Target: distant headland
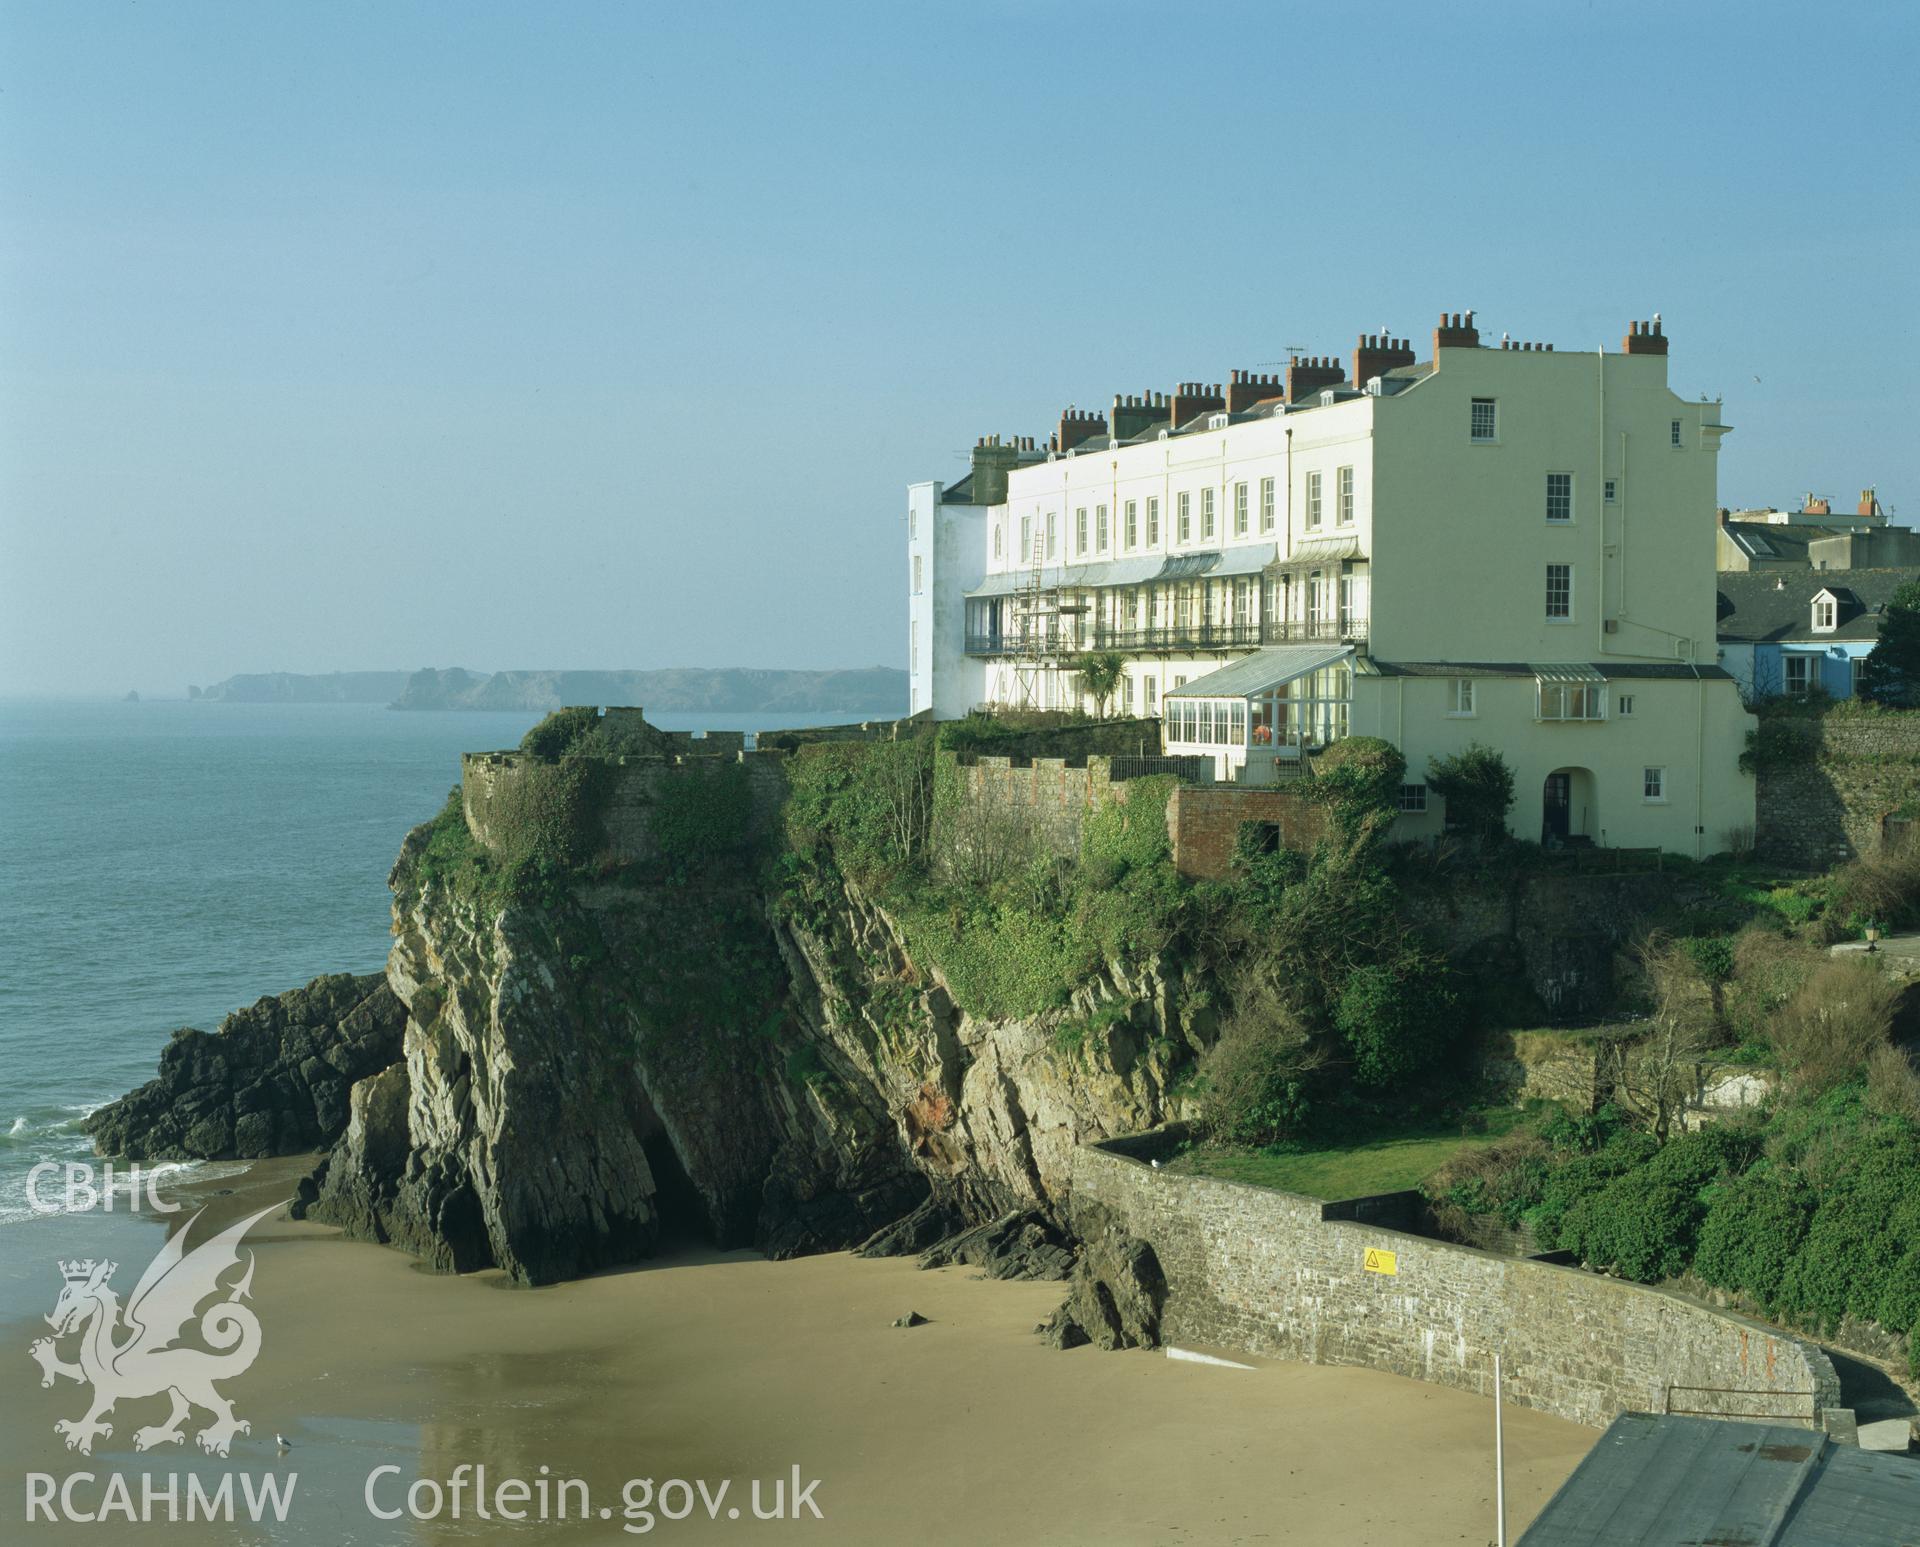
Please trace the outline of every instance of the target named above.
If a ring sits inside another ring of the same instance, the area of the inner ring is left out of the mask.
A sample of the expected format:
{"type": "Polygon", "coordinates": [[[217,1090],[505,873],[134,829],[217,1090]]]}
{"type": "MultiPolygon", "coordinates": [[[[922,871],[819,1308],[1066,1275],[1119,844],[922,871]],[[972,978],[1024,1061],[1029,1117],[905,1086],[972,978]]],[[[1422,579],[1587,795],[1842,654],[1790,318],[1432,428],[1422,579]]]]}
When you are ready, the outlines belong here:
{"type": "Polygon", "coordinates": [[[908,698],[908,673],[887,667],[822,671],[742,668],[686,668],[592,671],[525,670],[482,673],[456,668],[426,668],[413,672],[261,673],[236,675],[209,687],[189,686],[189,699],[243,703],[385,703],[396,709],[544,711],[571,703],[640,704],[668,711],[873,713],[905,709],[908,698]]]}

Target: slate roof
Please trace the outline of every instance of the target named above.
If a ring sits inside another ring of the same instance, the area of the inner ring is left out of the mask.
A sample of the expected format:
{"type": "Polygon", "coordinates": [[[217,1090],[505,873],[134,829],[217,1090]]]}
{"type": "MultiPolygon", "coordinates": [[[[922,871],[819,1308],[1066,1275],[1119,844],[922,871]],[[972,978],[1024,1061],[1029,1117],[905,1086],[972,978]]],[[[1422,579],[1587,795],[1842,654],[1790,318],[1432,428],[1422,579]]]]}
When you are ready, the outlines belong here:
{"type": "Polygon", "coordinates": [[[1302,644],[1263,647],[1238,660],[1166,692],[1162,699],[1192,699],[1253,696],[1352,655],[1351,646],[1302,644]]]}
{"type": "MultiPolygon", "coordinates": [[[[1545,672],[1570,669],[1568,662],[1551,667],[1519,662],[1392,662],[1375,660],[1369,675],[1423,677],[1537,677],[1545,672]]],[[[1717,665],[1694,666],[1686,663],[1594,663],[1573,663],[1571,668],[1594,674],[1571,680],[1726,680],[1731,674],[1717,665]]]]}
{"type": "Polygon", "coordinates": [[[1519,1547],[1699,1547],[1703,1544],[1737,1544],[1741,1547],[1904,1547],[1914,1541],[1920,1514],[1920,1465],[1905,1457],[1836,1444],[1814,1429],[1716,1419],[1629,1413],[1617,1418],[1519,1541],[1519,1547]]]}
{"type": "Polygon", "coordinates": [[[1879,635],[1879,613],[1901,585],[1920,578],[1920,567],[1876,569],[1719,572],[1716,633],[1719,641],[1740,643],[1790,640],[1812,642],[1874,641],[1879,635]],[[1842,601],[1834,631],[1815,633],[1812,626],[1812,601],[1822,590],[1831,590],[1842,601]]]}

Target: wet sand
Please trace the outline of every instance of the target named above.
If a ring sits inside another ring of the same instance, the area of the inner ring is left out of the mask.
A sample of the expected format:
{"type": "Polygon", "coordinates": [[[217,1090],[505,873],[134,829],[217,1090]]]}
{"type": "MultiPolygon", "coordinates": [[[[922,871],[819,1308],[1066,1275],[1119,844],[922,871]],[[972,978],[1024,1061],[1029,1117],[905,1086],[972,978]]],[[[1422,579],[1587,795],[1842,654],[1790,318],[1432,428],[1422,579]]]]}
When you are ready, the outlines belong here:
{"type": "MultiPolygon", "coordinates": [[[[1492,1405],[1479,1397],[1368,1371],[1270,1363],[1248,1372],[1172,1361],[1160,1354],[1048,1350],[1031,1330],[1061,1299],[1060,1285],[976,1281],[964,1268],[921,1273],[908,1261],[865,1261],[841,1254],[782,1263],[689,1247],[644,1267],[529,1292],[488,1273],[459,1279],[423,1274],[401,1253],[343,1240],[325,1228],[272,1217],[248,1237],[259,1251],[253,1299],[264,1333],[259,1361],[224,1387],[252,1428],[223,1463],[177,1447],[136,1455],[132,1430],[165,1417],[163,1398],[125,1403],[89,1462],[64,1450],[51,1425],[85,1410],[86,1392],[67,1380],[43,1391],[25,1350],[40,1325],[0,1325],[2,1518],[20,1522],[25,1473],[124,1472],[138,1489],[139,1473],[298,1473],[296,1499],[283,1527],[32,1523],[19,1540],[390,1543],[808,1540],[823,1543],[1098,1543],[1479,1544],[1492,1540],[1492,1405]],[[398,1509],[415,1478],[450,1479],[461,1465],[485,1465],[488,1480],[582,1478],[591,1489],[590,1518],[520,1524],[464,1518],[376,1520],[363,1499],[368,1473],[393,1465],[374,1485],[375,1504],[398,1509]],[[718,1520],[654,1518],[648,1538],[623,1530],[623,1484],[636,1478],[732,1481],[718,1520]],[[769,1523],[751,1518],[751,1480],[790,1479],[796,1466],[825,1519],[769,1523]],[[890,1324],[911,1309],[930,1322],[907,1330],[890,1324]]],[[[1593,1444],[1597,1432],[1526,1410],[1507,1411],[1509,1531],[1516,1536],[1593,1444]]],[[[211,1201],[207,1223],[287,1195],[302,1166],[273,1162],[211,1201]]],[[[125,1294],[146,1262],[130,1251],[113,1281],[125,1294]]],[[[144,1227],[142,1254],[158,1248],[160,1231],[144,1227]]],[[[59,1286],[48,1263],[46,1309],[59,1286]]]]}

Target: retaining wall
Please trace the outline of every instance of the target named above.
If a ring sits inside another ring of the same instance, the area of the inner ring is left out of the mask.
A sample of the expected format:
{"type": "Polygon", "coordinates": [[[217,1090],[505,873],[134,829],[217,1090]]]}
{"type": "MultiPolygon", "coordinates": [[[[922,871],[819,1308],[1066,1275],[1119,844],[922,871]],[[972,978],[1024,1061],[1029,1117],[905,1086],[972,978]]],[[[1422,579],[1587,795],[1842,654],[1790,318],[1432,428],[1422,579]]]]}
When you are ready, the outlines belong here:
{"type": "Polygon", "coordinates": [[[1775,721],[1768,735],[1789,746],[1796,739],[1805,742],[1801,758],[1773,759],[1758,772],[1756,798],[1756,847],[1764,857],[1807,870],[1823,870],[1879,849],[1891,829],[1903,830],[1896,815],[1920,801],[1920,712],[1838,713],[1775,721]]]}
{"type": "Polygon", "coordinates": [[[1242,827],[1248,823],[1265,823],[1276,827],[1279,846],[1296,851],[1309,848],[1326,833],[1325,810],[1291,788],[1230,786],[1182,786],[1175,788],[1166,811],[1174,868],[1190,879],[1219,879],[1228,875],[1242,827]]]}
{"type": "Polygon", "coordinates": [[[1080,1146],[1073,1152],[1071,1209],[1103,1209],[1154,1249],[1170,1287],[1162,1331],[1169,1342],[1216,1346],[1313,1363],[1362,1365],[1487,1395],[1491,1386],[1491,1353],[1503,1352],[1506,1396],[1515,1402],[1598,1428],[1627,1410],[1660,1412],[1680,1408],[1712,1408],[1723,1416],[1788,1413],[1809,1424],[1818,1409],[1840,1405],[1840,1381],[1821,1350],[1756,1322],[1646,1287],[1544,1262],[1504,1257],[1362,1221],[1327,1217],[1354,1208],[1236,1183],[1170,1173],[1108,1147],[1080,1146]],[[1369,1250],[1394,1253],[1395,1274],[1364,1270],[1369,1250]]]}

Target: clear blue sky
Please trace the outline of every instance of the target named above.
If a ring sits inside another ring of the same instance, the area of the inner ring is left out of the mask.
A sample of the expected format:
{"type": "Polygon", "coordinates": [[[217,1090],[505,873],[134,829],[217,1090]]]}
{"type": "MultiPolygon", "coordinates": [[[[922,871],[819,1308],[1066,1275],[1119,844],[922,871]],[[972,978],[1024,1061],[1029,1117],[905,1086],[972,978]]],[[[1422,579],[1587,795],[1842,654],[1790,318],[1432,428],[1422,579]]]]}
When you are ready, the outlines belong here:
{"type": "Polygon", "coordinates": [[[1381,325],[1422,340],[1441,309],[1477,308],[1483,325],[1570,348],[1616,347],[1628,318],[1664,313],[1677,389],[1726,397],[1722,503],[1786,503],[1808,488],[1851,500],[1871,482],[1904,520],[1920,521],[1916,9],[1910,5],[1141,5],[85,4],[0,4],[0,691],[179,691],[242,669],[905,664],[904,484],[958,474],[978,433],[1044,433],[1065,404],[1281,360],[1289,343],[1334,353],[1381,325]]]}

